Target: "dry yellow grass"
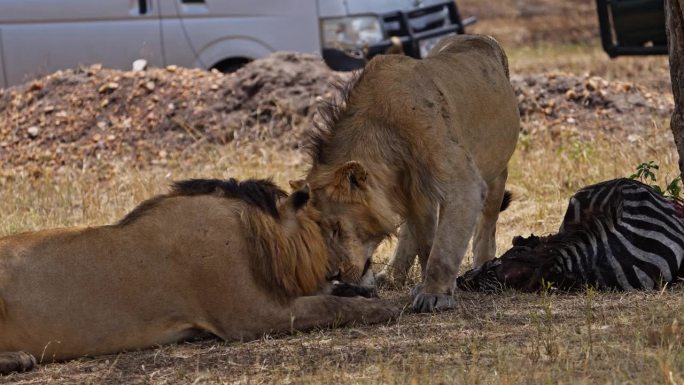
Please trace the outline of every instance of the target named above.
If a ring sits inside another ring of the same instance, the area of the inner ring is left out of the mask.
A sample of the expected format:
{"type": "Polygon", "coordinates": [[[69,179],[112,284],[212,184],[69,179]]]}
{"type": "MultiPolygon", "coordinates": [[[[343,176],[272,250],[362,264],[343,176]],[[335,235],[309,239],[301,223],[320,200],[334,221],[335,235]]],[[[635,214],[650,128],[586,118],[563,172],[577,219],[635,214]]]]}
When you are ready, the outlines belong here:
{"type": "MultiPolygon", "coordinates": [[[[604,293],[529,295],[510,293],[499,296],[461,294],[459,309],[445,314],[425,315],[405,314],[398,322],[380,326],[323,330],[282,337],[264,336],[263,340],[246,343],[225,343],[212,340],[168,346],[150,350],[42,366],[36,372],[0,378],[3,383],[225,383],[377,383],[426,384],[450,383],[505,384],[528,383],[651,383],[674,384],[684,382],[684,334],[671,324],[684,322],[684,304],[682,287],[660,293],[604,293]]],[[[35,180],[4,180],[0,189],[0,234],[45,227],[102,224],[114,221],[144,198],[163,191],[171,181],[187,177],[272,177],[280,184],[303,175],[306,158],[297,152],[280,153],[228,146],[204,148],[191,163],[141,170],[120,170],[112,180],[101,180],[95,170],[72,170],[35,180]]],[[[513,206],[501,216],[497,251],[506,250],[513,235],[554,232],[564,212],[568,196],[580,186],[610,178],[629,175],[637,163],[652,159],[661,165],[660,177],[676,176],[676,154],[666,122],[655,122],[634,143],[619,135],[608,137],[595,128],[592,140],[581,140],[572,134],[553,138],[541,131],[521,140],[511,164],[510,188],[517,195],[513,206]]],[[[406,289],[381,293],[394,301],[407,302],[406,289]]],[[[392,245],[385,245],[378,253],[377,263],[385,262],[392,245]]]]}
{"type": "MultiPolygon", "coordinates": [[[[378,384],[537,384],[541,383],[578,384],[684,384],[684,300],[682,286],[670,290],[646,293],[519,294],[483,295],[475,293],[459,294],[459,308],[453,312],[427,315],[404,314],[399,321],[385,325],[321,330],[289,336],[264,336],[260,341],[225,343],[213,339],[122,354],[46,365],[31,373],[0,377],[0,383],[34,384],[45,383],[135,383],[158,384],[192,383],[299,384],[343,383],[378,384]]],[[[0,179],[0,235],[46,227],[105,224],[117,220],[143,199],[164,191],[171,181],[189,177],[272,177],[279,185],[304,174],[307,158],[298,152],[276,152],[262,146],[201,147],[190,161],[141,170],[119,169],[112,179],[103,180],[96,168],[72,169],[37,179],[0,179]]],[[[580,186],[631,174],[638,163],[653,160],[659,164],[661,180],[677,176],[677,156],[667,121],[656,119],[638,135],[605,134],[600,127],[577,126],[585,135],[566,132],[556,136],[541,130],[522,137],[510,166],[509,186],[516,198],[510,209],[500,216],[498,239],[498,254],[508,248],[513,235],[556,231],[570,195],[580,186]]],[[[511,39],[508,49],[513,73],[532,73],[555,70],[592,74],[649,85],[656,92],[668,92],[667,61],[663,58],[609,60],[595,44],[523,47],[511,39]]],[[[407,287],[380,293],[395,302],[408,303],[407,287]]],[[[389,242],[378,250],[376,271],[386,261],[393,245],[389,242]]],[[[515,9],[507,1],[508,7],[489,7],[504,14],[515,9]]],[[[467,0],[472,7],[480,0],[467,0]]]]}

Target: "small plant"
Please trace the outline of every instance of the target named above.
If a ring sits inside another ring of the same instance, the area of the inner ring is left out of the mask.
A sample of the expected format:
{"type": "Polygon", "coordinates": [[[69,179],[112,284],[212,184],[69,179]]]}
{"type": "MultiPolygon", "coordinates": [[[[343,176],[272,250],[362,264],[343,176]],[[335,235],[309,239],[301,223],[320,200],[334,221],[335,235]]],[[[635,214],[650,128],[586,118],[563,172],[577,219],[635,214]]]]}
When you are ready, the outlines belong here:
{"type": "Polygon", "coordinates": [[[588,161],[593,155],[594,149],[590,142],[581,140],[577,138],[572,138],[570,141],[569,156],[572,160],[576,162],[583,161],[588,161]]]}
{"type": "Polygon", "coordinates": [[[567,139],[558,149],[559,154],[576,163],[579,162],[587,162],[594,156],[595,150],[591,142],[580,139],[574,136],[567,139]]]}
{"type": "Polygon", "coordinates": [[[556,339],[557,334],[554,325],[554,318],[552,306],[553,298],[551,294],[553,287],[552,282],[543,281],[542,284],[541,296],[539,304],[539,311],[535,311],[530,314],[531,323],[536,326],[537,334],[534,348],[530,355],[530,359],[535,362],[542,359],[553,362],[558,359],[560,352],[560,347],[556,339]]]}
{"type": "Polygon", "coordinates": [[[636,168],[636,172],[629,177],[631,179],[638,180],[651,186],[655,191],[664,196],[668,196],[679,199],[682,192],[682,182],[680,176],[668,182],[666,180],[666,186],[663,188],[657,184],[657,178],[656,173],[659,169],[659,165],[652,161],[647,162],[649,163],[641,163],[636,168]]]}
{"type": "Polygon", "coordinates": [[[677,198],[679,198],[682,191],[682,189],[681,182],[682,182],[680,177],[677,177],[667,184],[666,191],[666,192],[670,194],[670,196],[677,198]]]}
{"type": "Polygon", "coordinates": [[[521,132],[518,139],[518,143],[522,151],[528,151],[530,147],[531,142],[529,134],[525,132],[521,132]]]}
{"type": "Polygon", "coordinates": [[[595,288],[589,286],[586,288],[585,305],[585,316],[587,331],[587,335],[588,339],[587,342],[588,348],[586,352],[586,361],[588,362],[593,354],[593,340],[592,327],[594,320],[594,316],[592,307],[597,293],[595,288]]]}
{"type": "Polygon", "coordinates": [[[645,183],[649,178],[653,182],[657,182],[657,178],[655,174],[652,170],[659,170],[659,165],[652,161],[647,162],[649,163],[643,163],[639,164],[636,168],[636,172],[629,177],[631,179],[638,179],[645,183]]]}

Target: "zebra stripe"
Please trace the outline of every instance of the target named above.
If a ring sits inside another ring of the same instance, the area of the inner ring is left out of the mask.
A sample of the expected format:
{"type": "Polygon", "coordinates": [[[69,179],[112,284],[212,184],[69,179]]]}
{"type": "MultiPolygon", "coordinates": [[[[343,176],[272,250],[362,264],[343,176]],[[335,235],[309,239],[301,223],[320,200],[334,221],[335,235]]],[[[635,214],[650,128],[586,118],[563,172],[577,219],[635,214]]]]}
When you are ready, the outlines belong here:
{"type": "Polygon", "coordinates": [[[627,212],[623,212],[623,218],[631,220],[637,222],[647,223],[651,225],[659,232],[675,241],[679,239],[679,234],[683,232],[683,231],[678,232],[670,226],[669,222],[654,218],[652,215],[634,214],[627,212]]]}
{"type": "Polygon", "coordinates": [[[670,281],[672,278],[670,267],[664,259],[660,256],[644,250],[631,242],[623,236],[622,232],[612,228],[612,235],[617,238],[620,242],[634,258],[641,260],[644,262],[656,265],[664,275],[663,275],[666,280],[670,281]]]}
{"type": "Polygon", "coordinates": [[[604,248],[606,258],[610,264],[614,277],[617,281],[621,288],[628,290],[634,289],[629,283],[625,275],[621,264],[617,260],[613,254],[610,242],[609,243],[607,232],[605,228],[604,229],[604,224],[600,222],[596,222],[603,248],[604,248]]]}
{"type": "MultiPolygon", "coordinates": [[[[578,232],[585,236],[576,237],[571,245],[560,246],[559,254],[565,261],[564,265],[569,271],[591,283],[592,279],[587,272],[592,269],[601,274],[601,257],[618,287],[627,290],[637,287],[646,288],[654,288],[657,277],[669,282],[676,279],[684,258],[684,223],[677,218],[676,210],[672,204],[649,187],[639,182],[625,179],[619,179],[598,184],[582,189],[571,198],[566,216],[561,226],[561,233],[568,231],[578,232]],[[603,250],[602,254],[597,248],[597,240],[603,250]],[[588,270],[589,266],[596,266],[588,270]],[[593,226],[586,222],[592,222],[593,226]]],[[[605,278],[597,275],[594,279],[607,286],[613,286],[605,278]]]]}
{"type": "MultiPolygon", "coordinates": [[[[648,201],[628,201],[624,203],[624,206],[634,208],[649,208],[653,214],[663,213],[663,208],[656,207],[652,202],[648,201]]],[[[684,232],[684,225],[673,217],[677,214],[672,209],[669,214],[673,216],[660,216],[657,218],[666,222],[668,227],[673,227],[681,232],[684,232]]]]}
{"type": "Polygon", "coordinates": [[[683,257],[684,257],[684,249],[681,244],[678,243],[668,236],[659,231],[647,230],[642,229],[644,228],[637,228],[626,222],[624,222],[623,225],[626,229],[639,234],[644,237],[647,237],[658,241],[667,247],[672,251],[673,256],[677,262],[677,265],[680,265],[683,257]]]}
{"type": "MultiPolygon", "coordinates": [[[[588,284],[601,288],[613,288],[625,290],[642,289],[653,289],[665,282],[673,282],[684,276],[684,222],[681,207],[656,192],[651,187],[639,182],[627,179],[616,179],[583,188],[571,197],[558,234],[532,241],[527,247],[523,242],[520,247],[511,249],[510,257],[514,264],[517,258],[538,259],[541,266],[552,266],[552,270],[542,271],[542,278],[564,280],[557,283],[562,287],[581,287],[588,284]]],[[[486,266],[482,266],[482,275],[472,274],[481,286],[486,281],[485,287],[493,287],[498,276],[492,270],[489,274],[486,266]]],[[[507,252],[500,260],[506,260],[507,252]]],[[[498,262],[497,266],[506,266],[498,262]]]]}
{"type": "Polygon", "coordinates": [[[641,287],[644,289],[654,289],[655,287],[655,283],[650,277],[650,276],[636,266],[633,267],[635,273],[639,279],[641,283],[641,287]]]}

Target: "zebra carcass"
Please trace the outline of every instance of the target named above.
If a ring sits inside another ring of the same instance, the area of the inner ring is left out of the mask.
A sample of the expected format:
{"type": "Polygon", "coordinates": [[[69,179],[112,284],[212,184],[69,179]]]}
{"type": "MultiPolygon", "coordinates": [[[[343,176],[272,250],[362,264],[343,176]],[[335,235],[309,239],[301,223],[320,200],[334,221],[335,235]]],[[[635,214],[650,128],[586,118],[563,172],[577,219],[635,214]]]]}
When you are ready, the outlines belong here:
{"type": "Polygon", "coordinates": [[[456,280],[460,289],[470,291],[497,292],[507,287],[527,292],[536,291],[548,284],[562,290],[580,289],[590,285],[598,289],[632,290],[637,289],[655,289],[684,278],[684,207],[680,201],[664,197],[645,184],[629,179],[615,179],[580,189],[571,199],[558,233],[544,237],[531,236],[527,238],[517,237],[513,238],[513,247],[500,257],[489,261],[479,268],[468,271],[456,280]]]}

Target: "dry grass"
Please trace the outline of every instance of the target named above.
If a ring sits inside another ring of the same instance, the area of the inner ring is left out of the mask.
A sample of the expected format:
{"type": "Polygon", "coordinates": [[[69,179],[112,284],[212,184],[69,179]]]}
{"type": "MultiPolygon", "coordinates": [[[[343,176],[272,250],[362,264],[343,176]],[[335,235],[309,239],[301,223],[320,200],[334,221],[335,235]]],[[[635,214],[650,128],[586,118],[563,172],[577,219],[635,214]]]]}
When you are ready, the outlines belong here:
{"type": "Polygon", "coordinates": [[[487,34],[496,38],[508,52],[512,73],[527,73],[557,71],[565,71],[577,74],[587,73],[608,79],[633,80],[663,92],[669,92],[669,71],[666,57],[647,57],[610,59],[603,51],[600,44],[598,22],[595,0],[578,0],[570,1],[548,0],[507,0],[493,1],[471,0],[457,0],[463,17],[474,15],[478,17],[478,22],[467,30],[468,32],[487,34]]]}
{"type": "MultiPolygon", "coordinates": [[[[529,295],[510,293],[499,296],[461,294],[459,309],[445,314],[425,315],[405,314],[399,321],[387,325],[323,330],[245,343],[225,343],[213,340],[162,347],[150,350],[42,366],[37,372],[0,378],[0,382],[33,383],[306,383],[317,384],[322,382],[428,384],[451,383],[501,384],[533,383],[653,383],[674,384],[684,382],[684,333],[673,322],[684,322],[683,288],[677,288],[659,293],[602,293],[529,295]]],[[[163,168],[140,170],[121,170],[113,180],[100,180],[95,170],[75,170],[37,180],[4,180],[2,187],[0,234],[45,227],[107,223],[117,219],[142,199],[163,191],[171,180],[188,177],[273,177],[279,183],[302,176],[305,161],[300,153],[275,153],[228,147],[205,148],[190,164],[171,164],[163,168]]],[[[515,204],[501,216],[498,249],[504,251],[515,234],[554,232],[564,212],[568,196],[578,187],[604,179],[627,175],[643,160],[656,160],[661,166],[661,177],[676,176],[676,154],[666,122],[654,122],[634,144],[619,136],[605,137],[598,128],[585,128],[594,131],[593,139],[583,141],[572,135],[552,137],[542,132],[522,139],[511,164],[510,188],[516,194],[515,204]]],[[[381,293],[386,297],[405,304],[408,300],[405,289],[381,293]]],[[[378,264],[384,263],[391,248],[388,244],[379,251],[378,264]]]]}
{"type": "Polygon", "coordinates": [[[664,56],[634,57],[621,57],[617,59],[610,59],[597,42],[593,44],[564,44],[552,46],[539,45],[524,47],[516,47],[507,50],[512,74],[527,74],[545,72],[567,72],[579,75],[584,74],[601,77],[607,80],[630,81],[650,88],[654,91],[671,94],[668,59],[664,56]]]}
{"type": "MultiPolygon", "coordinates": [[[[501,295],[459,294],[459,309],[443,314],[422,315],[406,314],[398,321],[387,325],[321,330],[289,336],[264,336],[261,340],[245,343],[227,343],[211,340],[168,346],[142,351],[41,366],[37,371],[0,378],[0,383],[147,383],[151,384],[278,383],[315,384],[336,382],[370,384],[388,383],[411,384],[516,384],[557,383],[684,384],[684,306],[682,286],[658,293],[600,293],[531,295],[511,293],[501,295]]],[[[102,180],[95,168],[67,171],[37,179],[0,179],[0,235],[33,229],[60,226],[105,224],[116,220],[142,200],[164,190],[171,181],[187,177],[272,177],[279,185],[303,175],[306,159],[298,152],[271,152],[267,147],[202,147],[191,161],[142,170],[120,169],[112,179],[102,180]]],[[[601,127],[578,127],[587,134],[535,132],[521,138],[510,167],[509,187],[516,196],[513,206],[500,217],[497,252],[506,251],[513,235],[555,232],[565,210],[568,197],[579,187],[602,180],[629,175],[640,162],[653,160],[660,164],[662,180],[677,176],[677,156],[667,122],[656,119],[637,136],[604,133],[601,127]]],[[[513,72],[522,73],[557,70],[599,75],[609,79],[621,79],[649,85],[656,92],[668,92],[667,63],[664,58],[620,59],[612,62],[600,50],[595,41],[580,46],[570,39],[555,47],[542,44],[529,48],[511,38],[507,43],[513,72]]],[[[517,29],[520,25],[504,19],[520,9],[508,3],[489,9],[501,17],[489,25],[517,29]]],[[[407,288],[380,293],[398,303],[408,303],[407,288]]],[[[379,266],[385,263],[393,245],[381,246],[376,260],[379,266]]],[[[484,2],[467,0],[463,8],[484,2]]],[[[583,0],[579,11],[587,13],[587,1],[583,0]]],[[[545,5],[545,0],[526,2],[545,5]]]]}
{"type": "Polygon", "coordinates": [[[586,43],[590,40],[597,40],[599,33],[595,1],[589,0],[560,1],[556,0],[502,0],[498,1],[464,0],[456,0],[464,17],[473,16],[478,17],[478,22],[467,30],[473,33],[484,33],[493,36],[509,48],[518,46],[586,43]]]}

